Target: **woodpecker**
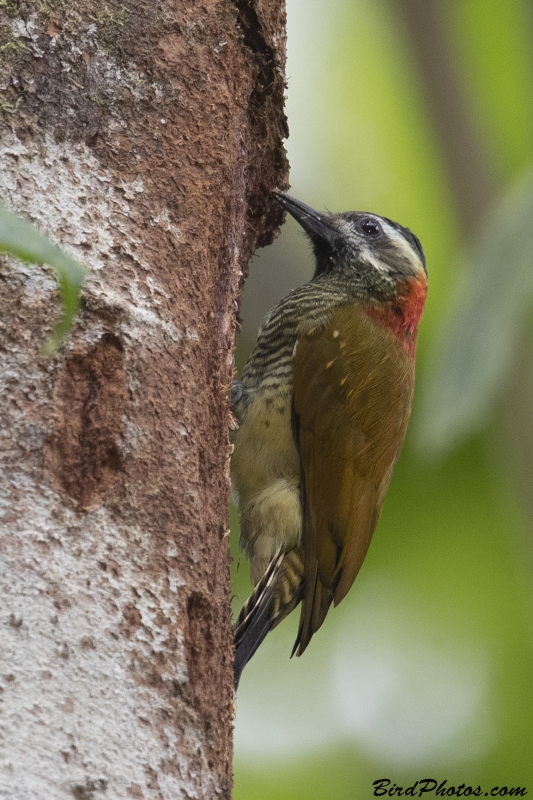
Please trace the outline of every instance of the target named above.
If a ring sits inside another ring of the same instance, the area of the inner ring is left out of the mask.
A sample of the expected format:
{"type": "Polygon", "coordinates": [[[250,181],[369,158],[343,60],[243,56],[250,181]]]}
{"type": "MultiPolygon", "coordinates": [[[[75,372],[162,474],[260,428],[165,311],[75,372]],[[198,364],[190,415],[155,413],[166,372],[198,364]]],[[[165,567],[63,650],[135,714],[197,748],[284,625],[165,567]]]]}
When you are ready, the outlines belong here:
{"type": "Polygon", "coordinates": [[[413,397],[417,330],[427,294],[426,260],[419,240],[409,229],[378,215],[366,212],[320,213],[286,194],[275,192],[278,202],[298,221],[311,241],[316,261],[313,280],[291,292],[270,311],[259,330],[257,342],[231,395],[238,428],[232,435],[231,482],[240,520],[241,544],[250,562],[254,590],[235,621],[235,689],[244,667],[268,633],[301,602],[300,622],[293,653],[301,655],[325,618],[332,602],[336,606],[346,595],[363,563],[407,428],[413,397]]]}

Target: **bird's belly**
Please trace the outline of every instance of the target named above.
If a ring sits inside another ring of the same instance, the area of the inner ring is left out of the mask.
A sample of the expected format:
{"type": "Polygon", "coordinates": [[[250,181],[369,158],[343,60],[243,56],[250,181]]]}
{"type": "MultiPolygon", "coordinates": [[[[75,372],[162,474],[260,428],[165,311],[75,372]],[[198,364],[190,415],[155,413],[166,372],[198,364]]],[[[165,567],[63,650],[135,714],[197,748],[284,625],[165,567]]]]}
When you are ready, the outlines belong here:
{"type": "Polygon", "coordinates": [[[251,563],[252,579],[256,582],[266,569],[269,562],[279,549],[288,550],[298,545],[301,539],[300,464],[291,426],[291,392],[289,388],[282,393],[258,392],[248,407],[239,428],[232,436],[234,447],[231,462],[232,488],[239,507],[241,531],[241,545],[245,550],[251,563]]]}

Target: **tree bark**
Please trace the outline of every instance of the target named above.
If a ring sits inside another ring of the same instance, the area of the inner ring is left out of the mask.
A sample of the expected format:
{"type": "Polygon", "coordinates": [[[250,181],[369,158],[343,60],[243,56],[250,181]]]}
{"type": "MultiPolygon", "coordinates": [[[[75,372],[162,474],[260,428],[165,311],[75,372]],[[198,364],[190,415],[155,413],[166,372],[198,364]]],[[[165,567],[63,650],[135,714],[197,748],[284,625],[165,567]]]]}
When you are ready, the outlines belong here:
{"type": "Polygon", "coordinates": [[[50,360],[41,351],[59,313],[56,285],[48,273],[5,258],[0,269],[1,424],[0,513],[0,794],[8,800],[229,797],[231,789],[232,665],[228,541],[228,389],[233,376],[235,317],[239,287],[254,249],[271,241],[282,212],[268,199],[271,188],[286,185],[287,166],[282,141],[287,132],[283,112],[285,27],[284,0],[93,0],[0,3],[0,193],[5,203],[37,224],[92,270],[84,292],[84,309],[66,345],[50,360]]]}

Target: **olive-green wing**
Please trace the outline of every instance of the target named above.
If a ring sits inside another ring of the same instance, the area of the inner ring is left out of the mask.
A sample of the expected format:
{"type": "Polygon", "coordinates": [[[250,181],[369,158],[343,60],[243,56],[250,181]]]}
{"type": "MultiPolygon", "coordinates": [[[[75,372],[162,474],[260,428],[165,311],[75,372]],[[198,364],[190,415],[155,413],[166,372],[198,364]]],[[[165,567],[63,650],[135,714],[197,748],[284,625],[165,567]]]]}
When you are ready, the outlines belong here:
{"type": "Polygon", "coordinates": [[[304,592],[298,637],[295,647],[300,655],[324,620],[332,600],[337,605],[348,592],[364,560],[407,426],[413,391],[413,363],[392,333],[373,322],[358,305],[340,307],[334,311],[328,324],[299,337],[294,359],[293,415],[295,435],[300,455],[303,514],[304,592]]]}

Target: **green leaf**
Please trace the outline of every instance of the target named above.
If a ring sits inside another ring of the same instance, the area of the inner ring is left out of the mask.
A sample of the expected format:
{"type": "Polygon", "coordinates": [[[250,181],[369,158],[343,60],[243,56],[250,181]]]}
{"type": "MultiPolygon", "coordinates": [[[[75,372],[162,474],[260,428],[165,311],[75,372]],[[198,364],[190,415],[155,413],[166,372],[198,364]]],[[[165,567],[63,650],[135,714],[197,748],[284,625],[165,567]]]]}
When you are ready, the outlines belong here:
{"type": "Polygon", "coordinates": [[[87,274],[86,269],[77,261],[63,252],[60,248],[40,233],[29,223],[8,211],[0,204],[0,251],[5,251],[27,262],[37,264],[48,263],[54,271],[59,284],[62,303],[62,315],[45,347],[45,351],[51,352],[60,346],[65,336],[70,330],[79,305],[79,292],[87,274]]]}
{"type": "Polygon", "coordinates": [[[419,450],[429,453],[443,454],[480,428],[487,420],[499,389],[505,385],[513,360],[513,355],[527,310],[531,307],[533,292],[533,172],[530,172],[504,197],[487,222],[478,241],[466,261],[465,280],[457,287],[454,309],[446,322],[439,342],[429,356],[430,363],[434,364],[423,398],[417,433],[419,450]]]}

